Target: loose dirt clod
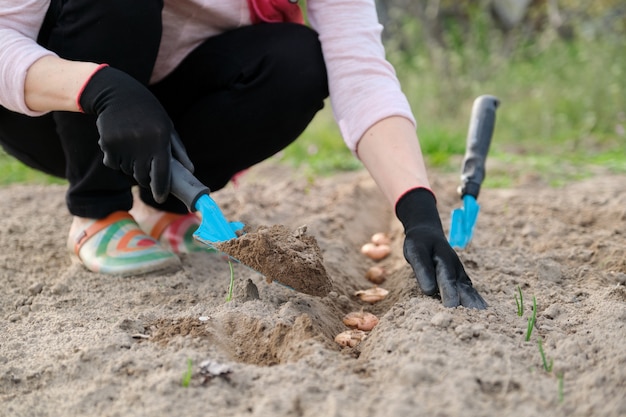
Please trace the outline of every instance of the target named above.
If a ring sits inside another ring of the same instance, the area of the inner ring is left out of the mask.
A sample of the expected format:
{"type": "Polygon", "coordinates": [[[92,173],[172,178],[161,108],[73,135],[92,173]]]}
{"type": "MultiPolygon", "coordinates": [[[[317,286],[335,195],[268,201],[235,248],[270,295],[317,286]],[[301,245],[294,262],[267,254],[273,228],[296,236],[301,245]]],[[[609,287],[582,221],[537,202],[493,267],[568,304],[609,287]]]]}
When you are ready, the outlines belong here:
{"type": "Polygon", "coordinates": [[[259,226],[256,230],[248,232],[237,238],[214,245],[221,251],[239,260],[244,264],[262,273],[269,282],[276,281],[297,291],[314,296],[326,296],[332,289],[331,281],[325,269],[321,251],[315,238],[306,234],[306,227],[301,227],[293,232],[281,225],[268,226],[259,226]]]}

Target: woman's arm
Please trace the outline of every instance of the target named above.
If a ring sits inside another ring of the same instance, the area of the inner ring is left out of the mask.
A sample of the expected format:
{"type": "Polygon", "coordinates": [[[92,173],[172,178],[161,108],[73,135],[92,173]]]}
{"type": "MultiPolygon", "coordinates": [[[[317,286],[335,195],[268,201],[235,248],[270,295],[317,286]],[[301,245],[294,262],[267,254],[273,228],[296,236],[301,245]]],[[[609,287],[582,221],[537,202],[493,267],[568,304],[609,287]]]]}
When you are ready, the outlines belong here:
{"type": "Polygon", "coordinates": [[[50,5],[50,0],[2,0],[0,4],[0,105],[12,111],[31,116],[39,116],[43,113],[31,110],[25,102],[24,96],[26,76],[30,67],[37,61],[45,56],[52,56],[56,54],[46,49],[37,43],[37,38],[50,5]]]}
{"type": "Polygon", "coordinates": [[[26,104],[31,110],[40,112],[55,111],[79,111],[77,99],[81,90],[99,65],[95,63],[68,61],[55,56],[45,56],[34,63],[29,69],[26,76],[24,91],[26,104]]]}
{"type": "Polygon", "coordinates": [[[399,198],[408,190],[419,187],[430,188],[425,165],[420,147],[413,123],[404,117],[389,117],[378,122],[368,129],[358,143],[357,154],[390,203],[394,206],[399,198]]]}
{"type": "Polygon", "coordinates": [[[389,117],[376,123],[366,131],[358,144],[357,151],[360,158],[394,209],[405,230],[403,254],[413,269],[419,285],[423,292],[428,295],[440,294],[443,304],[449,307],[464,306],[470,308],[484,309],[488,304],[473,287],[472,283],[456,253],[449,244],[445,236],[434,197],[430,189],[424,162],[413,124],[408,119],[400,117],[389,117]]]}
{"type": "Polygon", "coordinates": [[[415,121],[408,100],[402,91],[394,69],[386,59],[385,52],[381,39],[382,27],[378,22],[374,0],[307,0],[308,18],[312,27],[318,31],[328,75],[330,99],[334,115],[344,140],[351,151],[355,152],[359,141],[365,136],[365,132],[378,121],[399,116],[411,121],[415,127],[415,121]]]}
{"type": "Polygon", "coordinates": [[[167,113],[160,103],[145,86],[127,74],[104,64],[68,61],[52,56],[47,56],[36,61],[28,70],[25,83],[25,102],[30,109],[36,111],[67,111],[82,112],[97,116],[96,126],[100,135],[99,144],[104,154],[103,163],[110,168],[122,170],[125,174],[133,176],[139,185],[151,188],[156,202],[163,202],[169,196],[171,172],[170,165],[172,157],[176,158],[188,169],[192,170],[193,166],[187,155],[167,113]]]}

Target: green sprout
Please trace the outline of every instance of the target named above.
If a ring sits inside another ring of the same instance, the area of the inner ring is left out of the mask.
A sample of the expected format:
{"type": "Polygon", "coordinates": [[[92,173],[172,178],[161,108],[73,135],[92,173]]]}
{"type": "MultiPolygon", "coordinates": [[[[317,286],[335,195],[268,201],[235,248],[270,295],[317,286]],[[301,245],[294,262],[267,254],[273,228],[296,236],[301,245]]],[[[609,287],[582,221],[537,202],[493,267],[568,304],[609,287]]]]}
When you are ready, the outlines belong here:
{"type": "Polygon", "coordinates": [[[537,311],[536,302],[536,297],[533,296],[533,311],[532,316],[528,318],[528,323],[525,341],[529,341],[531,336],[533,327],[535,326],[536,318],[536,309],[537,311]]]}
{"type": "Polygon", "coordinates": [[[524,312],[523,297],[522,292],[520,287],[518,286],[519,300],[517,294],[515,296],[515,300],[517,308],[517,315],[521,317],[521,315],[522,317],[524,312]]]}
{"type": "Polygon", "coordinates": [[[233,266],[231,260],[228,261],[229,264],[230,270],[230,282],[228,292],[226,299],[227,302],[230,302],[232,299],[234,287],[234,273],[233,266]]]}
{"type": "Polygon", "coordinates": [[[564,375],[563,373],[559,373],[558,376],[558,382],[559,402],[562,403],[563,403],[564,399],[564,375]]]}
{"type": "Polygon", "coordinates": [[[182,381],[182,385],[185,389],[189,386],[192,376],[193,369],[192,368],[192,361],[191,359],[187,359],[187,369],[183,375],[182,381]]]}
{"type": "Polygon", "coordinates": [[[538,345],[543,364],[543,367],[546,372],[551,372],[553,367],[553,360],[551,359],[549,364],[548,364],[543,348],[543,346],[541,338],[538,338],[538,345]]]}

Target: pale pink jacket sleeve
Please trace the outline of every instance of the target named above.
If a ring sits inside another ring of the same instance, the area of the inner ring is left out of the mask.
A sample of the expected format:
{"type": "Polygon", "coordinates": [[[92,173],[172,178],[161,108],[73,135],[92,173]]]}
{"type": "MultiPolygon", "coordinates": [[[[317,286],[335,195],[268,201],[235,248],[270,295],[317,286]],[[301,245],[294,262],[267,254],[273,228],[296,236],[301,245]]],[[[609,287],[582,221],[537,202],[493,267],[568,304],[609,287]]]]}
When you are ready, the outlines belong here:
{"type": "Polygon", "coordinates": [[[24,87],[27,71],[34,62],[47,55],[55,54],[38,45],[36,39],[49,5],[49,1],[43,0],[1,0],[0,5],[0,104],[10,110],[31,116],[37,116],[44,113],[31,111],[25,103],[24,94],[24,87]]]}
{"type": "Polygon", "coordinates": [[[380,120],[392,116],[400,116],[416,123],[406,96],[402,92],[394,69],[386,59],[385,52],[381,39],[382,27],[378,21],[374,0],[307,0],[308,18],[312,27],[319,33],[328,73],[330,97],[334,115],[346,144],[355,153],[359,141],[367,129],[380,120]]]}

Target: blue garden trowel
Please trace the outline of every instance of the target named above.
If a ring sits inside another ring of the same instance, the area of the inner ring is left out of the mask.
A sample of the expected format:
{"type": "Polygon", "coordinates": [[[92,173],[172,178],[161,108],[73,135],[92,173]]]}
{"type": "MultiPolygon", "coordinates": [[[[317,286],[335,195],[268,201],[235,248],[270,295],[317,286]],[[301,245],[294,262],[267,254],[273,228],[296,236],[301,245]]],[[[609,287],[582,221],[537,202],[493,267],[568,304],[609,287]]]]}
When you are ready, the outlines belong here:
{"type": "Polygon", "coordinates": [[[480,208],[477,201],[480,188],[485,176],[485,164],[492,137],[495,124],[495,113],[500,101],[495,96],[483,95],[474,100],[467,139],[466,151],[462,166],[461,183],[459,193],[463,202],[463,207],[452,210],[449,237],[449,244],[456,248],[463,249],[467,246],[472,238],[474,229],[480,208]]]}
{"type": "MultiPolygon", "coordinates": [[[[201,224],[195,232],[194,238],[205,245],[222,253],[232,261],[266,277],[267,282],[276,282],[290,289],[316,296],[326,296],[330,291],[332,287],[330,280],[324,269],[313,269],[317,274],[309,274],[302,280],[298,274],[302,272],[303,265],[283,265],[283,268],[275,269],[262,262],[255,262],[252,266],[243,262],[218,248],[219,243],[237,238],[237,232],[243,229],[243,223],[227,221],[217,204],[210,196],[210,189],[204,185],[188,170],[178,160],[172,159],[171,164],[171,193],[188,206],[189,210],[201,213],[201,224]]],[[[304,263],[304,269],[308,264],[304,263]]]]}
{"type": "Polygon", "coordinates": [[[193,235],[196,240],[209,248],[221,253],[232,261],[249,269],[258,274],[265,276],[265,274],[234,257],[219,250],[215,245],[238,237],[237,232],[243,230],[244,224],[240,222],[228,222],[218,205],[210,196],[210,189],[199,181],[194,175],[177,160],[172,158],[171,163],[171,194],[186,204],[190,211],[201,213],[201,223],[193,235]]]}
{"type": "Polygon", "coordinates": [[[228,222],[217,204],[210,196],[210,189],[202,183],[176,159],[171,159],[171,165],[172,176],[171,183],[171,193],[187,205],[190,211],[194,212],[199,211],[202,217],[200,225],[194,234],[194,238],[206,245],[215,249],[215,244],[229,240],[237,237],[236,232],[243,229],[244,224],[240,222],[228,222]]]}

